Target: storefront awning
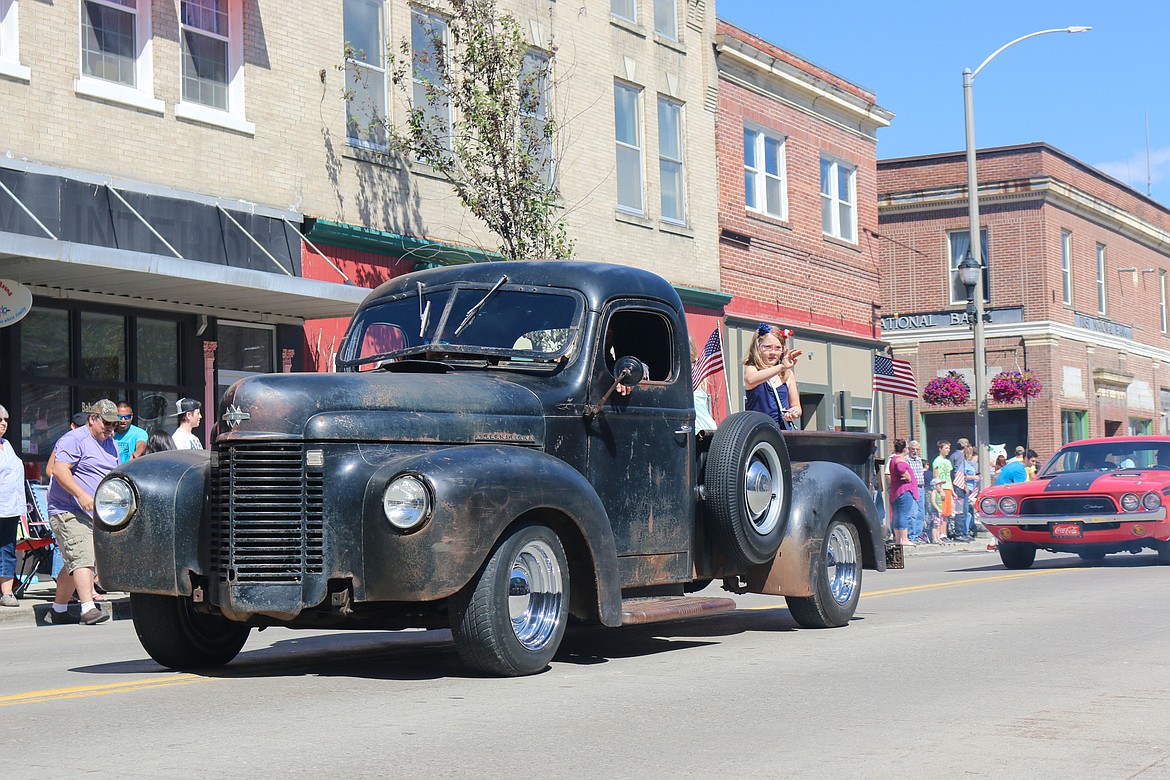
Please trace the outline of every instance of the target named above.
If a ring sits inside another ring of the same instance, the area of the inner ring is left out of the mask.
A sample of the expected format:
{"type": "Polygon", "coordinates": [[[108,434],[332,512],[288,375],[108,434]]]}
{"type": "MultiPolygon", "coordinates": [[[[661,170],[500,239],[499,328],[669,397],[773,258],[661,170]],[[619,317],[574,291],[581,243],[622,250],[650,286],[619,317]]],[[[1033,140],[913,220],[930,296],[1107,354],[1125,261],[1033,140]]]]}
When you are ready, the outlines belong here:
{"type": "Polygon", "coordinates": [[[303,320],[350,316],[369,291],[364,288],[242,268],[0,231],[0,277],[11,278],[33,288],[34,294],[65,298],[107,301],[114,304],[183,311],[273,323],[298,323],[303,320]]]}

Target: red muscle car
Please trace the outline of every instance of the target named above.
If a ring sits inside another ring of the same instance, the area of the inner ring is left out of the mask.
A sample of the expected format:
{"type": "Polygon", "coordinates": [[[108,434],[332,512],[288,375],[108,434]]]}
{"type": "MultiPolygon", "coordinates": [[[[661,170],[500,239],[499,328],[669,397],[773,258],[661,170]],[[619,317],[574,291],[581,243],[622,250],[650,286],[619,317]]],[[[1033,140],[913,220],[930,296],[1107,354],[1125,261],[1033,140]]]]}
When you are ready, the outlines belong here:
{"type": "Polygon", "coordinates": [[[996,539],[1003,564],[1011,570],[1031,567],[1038,549],[1075,553],[1087,561],[1099,561],[1109,553],[1155,550],[1161,564],[1170,564],[1170,521],[1167,509],[1170,492],[1170,436],[1134,436],[1082,440],[1062,447],[1032,481],[998,485],[982,492],[977,503],[977,517],[996,539]]]}

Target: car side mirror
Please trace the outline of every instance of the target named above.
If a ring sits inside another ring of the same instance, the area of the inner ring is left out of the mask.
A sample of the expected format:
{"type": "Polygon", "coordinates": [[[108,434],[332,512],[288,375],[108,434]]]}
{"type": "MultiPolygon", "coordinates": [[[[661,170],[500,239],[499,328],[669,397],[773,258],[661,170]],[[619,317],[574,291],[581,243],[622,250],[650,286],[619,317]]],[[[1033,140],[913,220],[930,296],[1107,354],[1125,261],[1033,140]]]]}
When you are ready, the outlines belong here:
{"type": "Polygon", "coordinates": [[[635,357],[629,356],[623,356],[616,361],[613,370],[616,379],[613,384],[597,403],[587,408],[585,412],[585,417],[590,420],[600,414],[605,404],[616,389],[620,386],[632,388],[643,380],[645,373],[644,363],[635,357]]]}

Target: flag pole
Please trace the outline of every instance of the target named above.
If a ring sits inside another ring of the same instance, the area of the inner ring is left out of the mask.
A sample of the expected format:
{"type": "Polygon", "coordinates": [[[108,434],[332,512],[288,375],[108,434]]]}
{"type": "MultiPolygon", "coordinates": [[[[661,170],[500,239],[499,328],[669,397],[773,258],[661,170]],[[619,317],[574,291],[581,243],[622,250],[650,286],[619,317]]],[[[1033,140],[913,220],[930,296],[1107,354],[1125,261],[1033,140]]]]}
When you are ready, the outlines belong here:
{"type": "MultiPolygon", "coordinates": [[[[732,364],[727,360],[723,359],[724,369],[724,382],[725,392],[724,403],[725,413],[724,420],[730,415],[731,411],[729,376],[729,366],[732,364]]],[[[720,346],[721,354],[725,355],[730,354],[725,351],[726,343],[723,330],[723,320],[716,326],[720,334],[720,346]]]]}

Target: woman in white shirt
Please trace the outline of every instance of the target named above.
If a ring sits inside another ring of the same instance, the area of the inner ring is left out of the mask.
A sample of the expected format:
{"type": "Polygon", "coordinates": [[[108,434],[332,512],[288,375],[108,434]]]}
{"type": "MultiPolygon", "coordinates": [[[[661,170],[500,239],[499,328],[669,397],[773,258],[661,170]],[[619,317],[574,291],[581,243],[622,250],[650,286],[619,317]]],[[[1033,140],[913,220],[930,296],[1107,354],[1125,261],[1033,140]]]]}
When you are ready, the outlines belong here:
{"type": "Polygon", "coordinates": [[[2,437],[7,432],[9,415],[6,408],[0,404],[0,607],[16,607],[19,603],[13,594],[16,561],[15,552],[17,525],[26,508],[23,486],[24,482],[24,465],[8,441],[2,437]]]}

